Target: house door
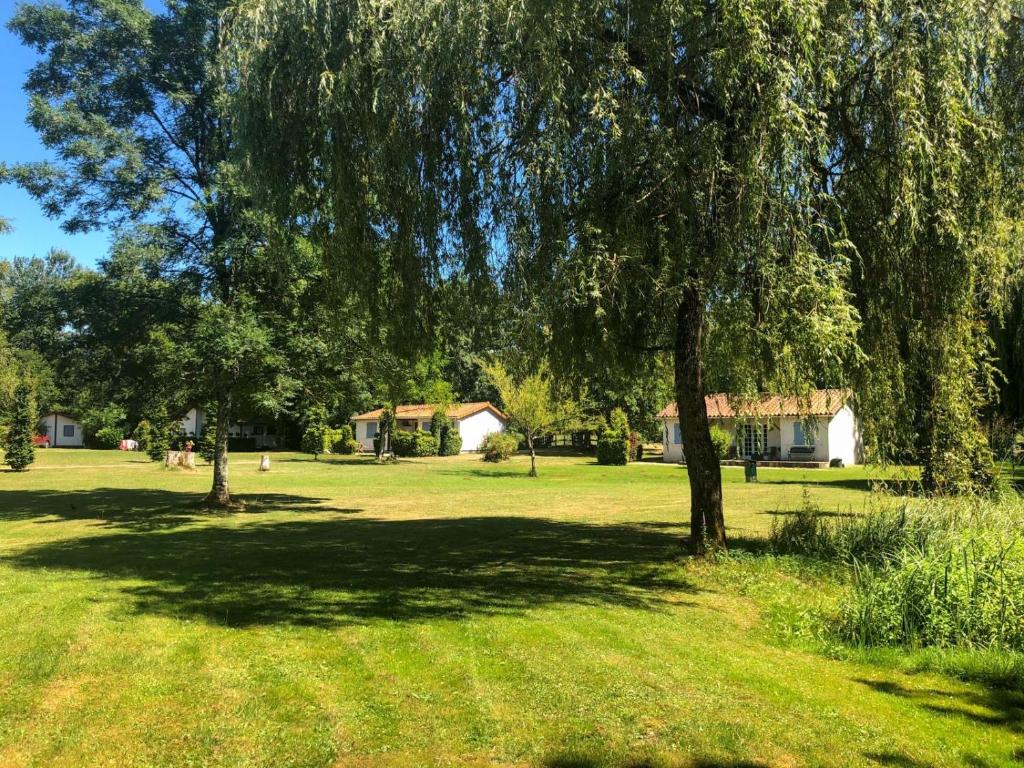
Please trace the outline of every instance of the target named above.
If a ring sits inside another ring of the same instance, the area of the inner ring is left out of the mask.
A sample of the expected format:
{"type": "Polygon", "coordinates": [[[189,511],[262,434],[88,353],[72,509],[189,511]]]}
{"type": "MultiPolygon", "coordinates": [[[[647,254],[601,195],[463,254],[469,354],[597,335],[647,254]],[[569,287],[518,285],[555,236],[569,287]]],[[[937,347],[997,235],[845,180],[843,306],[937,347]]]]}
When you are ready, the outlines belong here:
{"type": "Polygon", "coordinates": [[[768,429],[767,424],[744,424],[742,427],[742,448],[744,457],[749,457],[755,454],[763,455],[767,450],[767,445],[768,429]]]}

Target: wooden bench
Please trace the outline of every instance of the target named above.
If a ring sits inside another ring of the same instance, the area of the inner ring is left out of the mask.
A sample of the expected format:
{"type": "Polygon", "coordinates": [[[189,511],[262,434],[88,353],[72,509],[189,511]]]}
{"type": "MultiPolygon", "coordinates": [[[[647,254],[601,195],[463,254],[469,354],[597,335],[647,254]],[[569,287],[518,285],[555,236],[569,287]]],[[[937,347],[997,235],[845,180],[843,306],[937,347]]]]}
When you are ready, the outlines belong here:
{"type": "Polygon", "coordinates": [[[797,446],[795,445],[790,447],[788,455],[790,460],[813,460],[815,455],[816,450],[816,446],[797,446]]]}

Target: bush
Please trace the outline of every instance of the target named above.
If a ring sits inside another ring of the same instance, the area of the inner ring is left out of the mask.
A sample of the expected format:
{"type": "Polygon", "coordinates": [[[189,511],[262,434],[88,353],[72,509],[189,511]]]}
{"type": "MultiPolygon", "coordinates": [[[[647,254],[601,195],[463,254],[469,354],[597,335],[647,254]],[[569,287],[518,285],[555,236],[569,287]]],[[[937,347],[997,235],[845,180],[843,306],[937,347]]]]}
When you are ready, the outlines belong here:
{"type": "Polygon", "coordinates": [[[710,435],[717,457],[721,460],[728,458],[733,442],[733,434],[727,430],[713,423],[710,428],[710,435]]]}
{"type": "Polygon", "coordinates": [[[138,449],[144,452],[148,452],[149,446],[152,439],[152,426],[148,420],[142,419],[137,425],[130,436],[138,443],[138,449]]]}
{"type": "Polygon", "coordinates": [[[81,417],[83,440],[84,445],[89,448],[103,449],[116,448],[123,436],[123,427],[125,419],[125,412],[113,404],[105,407],[93,409],[85,412],[81,417]],[[110,446],[110,436],[115,430],[118,434],[118,439],[114,445],[110,446]],[[102,431],[104,438],[99,437],[102,431]]]}
{"type": "Polygon", "coordinates": [[[945,500],[909,500],[854,517],[829,518],[806,508],[772,531],[772,541],[777,550],[801,552],[842,562],[852,569],[852,583],[835,624],[842,639],[861,645],[991,648],[1024,651],[1024,542],[1018,534],[1024,524],[1024,503],[1019,499],[985,500],[981,499],[945,500]]]}
{"type": "MultiPolygon", "coordinates": [[[[312,454],[316,460],[318,455],[325,452],[326,437],[328,430],[321,422],[312,422],[306,427],[301,440],[301,448],[303,452],[312,454]]],[[[254,438],[253,442],[255,446],[254,438]]]]}
{"type": "Polygon", "coordinates": [[[598,437],[597,448],[597,460],[600,465],[626,465],[630,457],[630,434],[611,429],[603,429],[598,437]]]}
{"type": "Polygon", "coordinates": [[[38,418],[33,392],[26,384],[21,383],[15,388],[11,411],[11,416],[4,443],[6,462],[13,471],[25,471],[35,458],[33,441],[36,433],[38,418]]]}
{"type": "Polygon", "coordinates": [[[491,462],[499,462],[509,460],[519,448],[520,436],[514,433],[493,432],[485,435],[481,444],[481,449],[483,453],[483,460],[491,462]]]}
{"type": "Polygon", "coordinates": [[[102,427],[93,435],[92,444],[94,448],[107,450],[120,448],[120,443],[123,438],[121,430],[119,428],[107,426],[108,427],[102,427]]]}
{"type": "Polygon", "coordinates": [[[397,429],[392,440],[394,454],[399,457],[422,457],[438,455],[439,445],[438,439],[430,433],[420,430],[412,432],[397,429]]]}
{"type": "Polygon", "coordinates": [[[600,465],[626,465],[630,460],[633,449],[628,421],[625,412],[621,409],[617,408],[612,411],[610,418],[610,426],[602,429],[599,434],[597,445],[597,460],[600,465]]]}
{"type": "Polygon", "coordinates": [[[329,447],[331,452],[337,454],[354,454],[358,449],[358,443],[353,437],[352,427],[348,425],[344,425],[336,430],[332,430],[333,434],[333,439],[329,447]]]}
{"type": "Polygon", "coordinates": [[[150,435],[148,444],[146,448],[146,453],[153,462],[164,462],[166,454],[171,448],[171,439],[177,431],[172,425],[164,408],[158,408],[150,416],[147,421],[150,426],[150,435]]]}
{"type": "Polygon", "coordinates": [[[443,456],[459,455],[462,448],[462,439],[458,430],[444,412],[437,411],[432,415],[431,424],[431,432],[439,441],[438,455],[443,456]]]}

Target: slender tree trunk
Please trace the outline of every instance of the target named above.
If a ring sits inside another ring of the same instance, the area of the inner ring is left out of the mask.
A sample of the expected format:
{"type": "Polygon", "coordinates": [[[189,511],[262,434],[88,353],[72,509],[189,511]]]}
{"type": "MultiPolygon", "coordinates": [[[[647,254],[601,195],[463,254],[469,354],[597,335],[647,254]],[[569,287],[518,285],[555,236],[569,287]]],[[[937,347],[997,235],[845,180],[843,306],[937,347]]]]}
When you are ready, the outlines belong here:
{"type": "Polygon", "coordinates": [[[213,482],[211,490],[206,499],[207,504],[215,506],[228,506],[231,502],[228,477],[228,441],[231,413],[231,396],[229,392],[223,392],[218,396],[213,482]]]}
{"type": "Polygon", "coordinates": [[[536,462],[536,455],[533,436],[527,435],[528,448],[530,452],[531,466],[529,476],[533,477],[537,477],[536,462]]]}
{"type": "Polygon", "coordinates": [[[695,287],[687,286],[678,309],[674,353],[676,398],[691,494],[691,546],[695,554],[703,553],[706,547],[726,548],[726,537],[722,501],[721,467],[711,438],[702,377],[702,336],[706,320],[706,311],[703,298],[695,287]]]}

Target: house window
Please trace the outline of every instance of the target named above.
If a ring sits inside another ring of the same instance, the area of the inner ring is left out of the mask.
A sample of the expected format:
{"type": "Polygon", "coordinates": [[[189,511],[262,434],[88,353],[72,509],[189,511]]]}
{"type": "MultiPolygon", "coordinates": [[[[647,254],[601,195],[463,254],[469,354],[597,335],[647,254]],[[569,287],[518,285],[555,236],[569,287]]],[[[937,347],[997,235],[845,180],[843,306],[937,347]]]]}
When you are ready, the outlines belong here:
{"type": "Polygon", "coordinates": [[[73,438],[75,435],[75,429],[74,425],[63,425],[63,436],[69,438],[73,438]]]}
{"type": "Polygon", "coordinates": [[[751,456],[755,454],[764,454],[767,449],[767,437],[768,429],[767,424],[744,424],[742,427],[742,440],[744,456],[751,456]]]}
{"type": "Polygon", "coordinates": [[[681,429],[679,422],[674,424],[673,442],[674,444],[681,445],[682,442],[681,429]]]}
{"type": "Polygon", "coordinates": [[[367,439],[372,439],[377,435],[378,427],[378,422],[367,422],[366,427],[366,435],[367,439]]]}
{"type": "Polygon", "coordinates": [[[812,421],[796,421],[794,424],[794,437],[793,444],[796,446],[815,446],[816,423],[812,421]]]}
{"type": "Polygon", "coordinates": [[[252,432],[253,435],[264,435],[264,429],[262,425],[253,425],[252,432]]]}
{"type": "Polygon", "coordinates": [[[426,432],[430,432],[432,427],[432,423],[429,421],[423,423],[422,430],[426,432]]]}

